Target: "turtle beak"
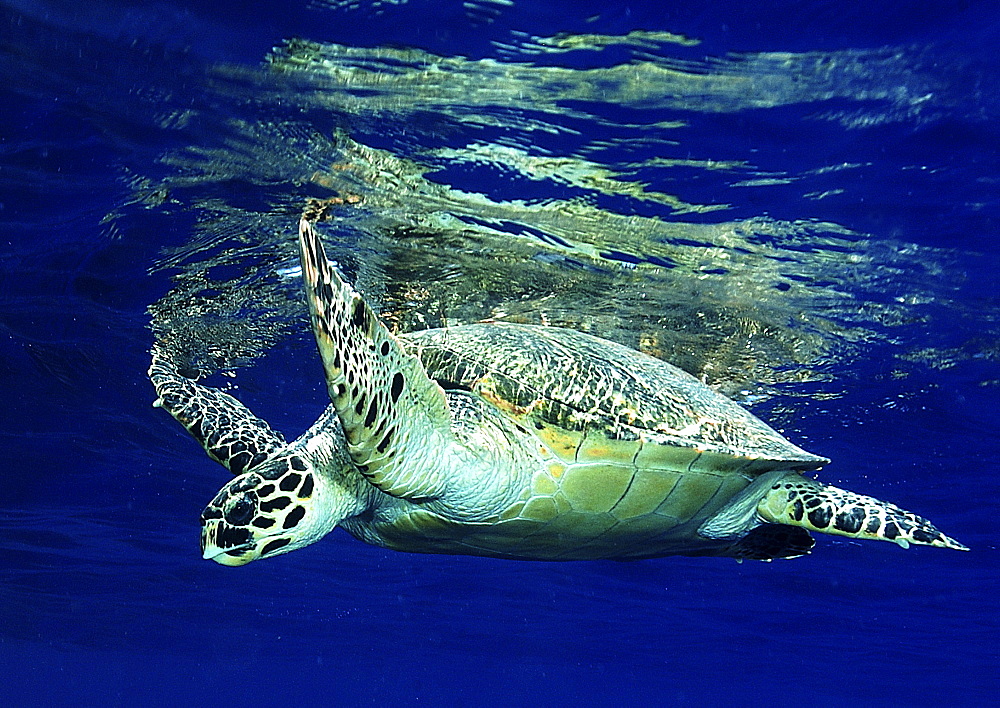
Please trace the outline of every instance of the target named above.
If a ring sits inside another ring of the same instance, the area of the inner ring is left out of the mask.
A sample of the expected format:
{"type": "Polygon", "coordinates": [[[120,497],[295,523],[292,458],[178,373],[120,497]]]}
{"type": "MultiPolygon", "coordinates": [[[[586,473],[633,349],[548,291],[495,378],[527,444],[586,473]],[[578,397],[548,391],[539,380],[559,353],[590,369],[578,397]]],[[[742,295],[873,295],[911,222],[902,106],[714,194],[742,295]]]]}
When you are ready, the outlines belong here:
{"type": "Polygon", "coordinates": [[[256,545],[253,541],[249,530],[231,526],[224,521],[215,519],[203,522],[200,542],[203,558],[207,560],[213,560],[223,565],[232,566],[240,566],[250,562],[257,556],[252,552],[256,545]]]}

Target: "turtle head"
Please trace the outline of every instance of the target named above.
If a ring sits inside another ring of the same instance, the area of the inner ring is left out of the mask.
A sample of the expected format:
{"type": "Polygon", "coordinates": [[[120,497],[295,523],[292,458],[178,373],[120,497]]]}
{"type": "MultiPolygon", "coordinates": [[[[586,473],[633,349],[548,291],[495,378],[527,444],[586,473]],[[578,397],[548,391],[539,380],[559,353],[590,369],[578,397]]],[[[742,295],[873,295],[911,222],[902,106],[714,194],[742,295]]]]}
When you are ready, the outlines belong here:
{"type": "Polygon", "coordinates": [[[222,488],[201,514],[201,546],[204,558],[229,566],[240,566],[260,558],[273,556],[301,548],[318,540],[331,531],[343,516],[337,514],[337,496],[306,458],[297,453],[277,457],[248,472],[234,478],[222,488]]]}

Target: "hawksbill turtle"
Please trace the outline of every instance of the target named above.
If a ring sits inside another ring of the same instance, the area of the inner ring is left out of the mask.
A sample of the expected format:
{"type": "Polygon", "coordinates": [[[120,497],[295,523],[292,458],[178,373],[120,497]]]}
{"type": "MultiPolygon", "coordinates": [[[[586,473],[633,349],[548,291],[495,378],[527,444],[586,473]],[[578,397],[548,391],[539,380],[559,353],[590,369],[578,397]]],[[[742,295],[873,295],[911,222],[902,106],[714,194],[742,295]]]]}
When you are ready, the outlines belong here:
{"type": "Polygon", "coordinates": [[[362,541],[396,550],[543,560],[636,559],[674,555],[705,555],[766,560],[808,554],[814,543],[810,532],[968,550],[923,518],[887,502],[827,485],[803,475],[829,462],[798,447],[743,408],[672,365],[609,341],[568,329],[507,323],[483,323],[392,335],[369,306],[334,270],[311,223],[303,218],[299,228],[300,259],[311,316],[332,403],[308,431],[291,444],[234,398],[184,378],[156,353],[149,373],[158,395],[157,402],[186,427],[213,458],[235,474],[201,514],[203,557],[233,566],[303,548],[339,526],[362,541]]]}

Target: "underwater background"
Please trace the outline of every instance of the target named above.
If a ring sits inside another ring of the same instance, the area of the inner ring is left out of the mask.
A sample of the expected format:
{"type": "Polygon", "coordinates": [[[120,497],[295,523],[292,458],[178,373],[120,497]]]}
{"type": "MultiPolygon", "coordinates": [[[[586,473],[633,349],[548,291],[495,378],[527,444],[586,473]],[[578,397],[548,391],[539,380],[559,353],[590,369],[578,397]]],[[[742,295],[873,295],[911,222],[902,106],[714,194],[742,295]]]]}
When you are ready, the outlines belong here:
{"type": "Polygon", "coordinates": [[[0,441],[4,455],[0,535],[0,705],[37,705],[988,705],[1000,696],[1000,568],[995,538],[1000,448],[1000,5],[986,1],[596,2],[592,0],[375,0],[72,2],[0,1],[0,441]],[[329,253],[397,331],[492,319],[561,325],[585,330],[672,361],[745,405],[804,448],[832,459],[820,479],[911,508],[972,549],[967,553],[819,536],[812,556],[773,563],[678,557],[636,562],[543,563],[396,553],[360,543],[339,530],[308,549],[234,569],[200,559],[198,513],[229,477],[160,409],[145,374],[154,343],[188,374],[232,393],[290,438],[309,427],[327,403],[296,268],[295,227],[306,206],[323,212],[329,253]]]}

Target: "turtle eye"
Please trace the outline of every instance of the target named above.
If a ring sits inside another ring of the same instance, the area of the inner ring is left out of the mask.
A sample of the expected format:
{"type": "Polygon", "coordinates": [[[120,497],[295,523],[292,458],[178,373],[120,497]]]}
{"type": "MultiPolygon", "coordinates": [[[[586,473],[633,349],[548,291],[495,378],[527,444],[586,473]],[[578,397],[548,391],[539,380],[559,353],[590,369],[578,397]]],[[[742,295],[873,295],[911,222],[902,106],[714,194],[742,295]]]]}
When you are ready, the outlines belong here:
{"type": "Polygon", "coordinates": [[[247,524],[255,513],[256,506],[248,494],[243,494],[228,509],[225,514],[225,520],[230,524],[237,526],[242,526],[247,524]]]}

